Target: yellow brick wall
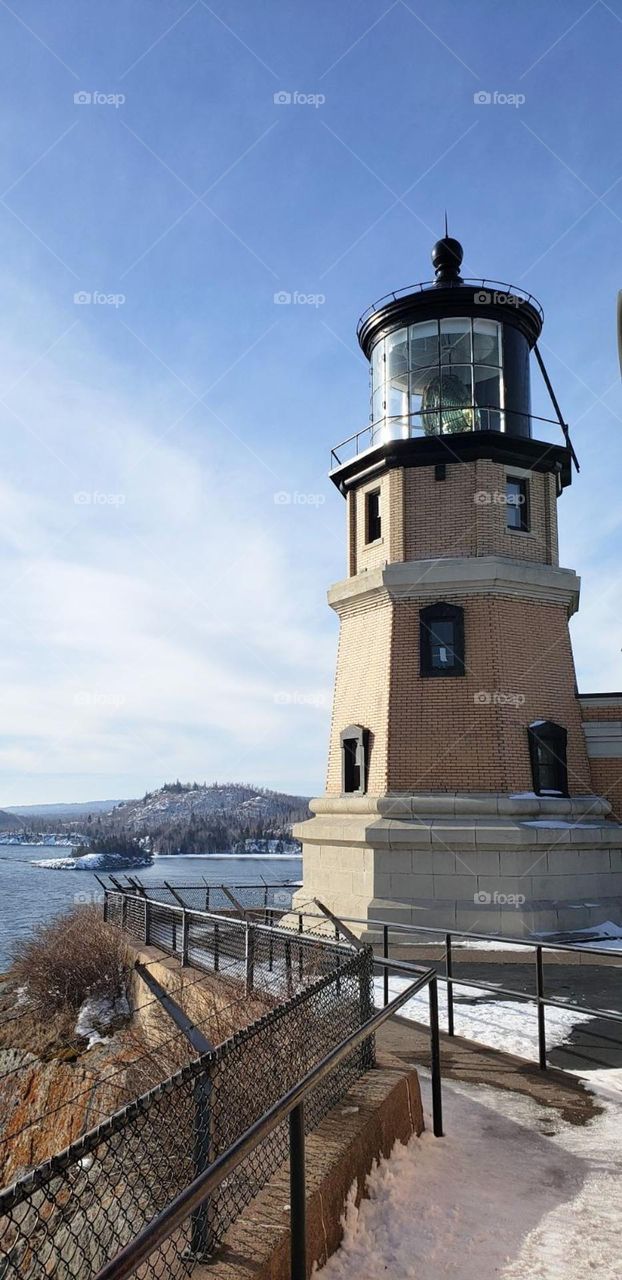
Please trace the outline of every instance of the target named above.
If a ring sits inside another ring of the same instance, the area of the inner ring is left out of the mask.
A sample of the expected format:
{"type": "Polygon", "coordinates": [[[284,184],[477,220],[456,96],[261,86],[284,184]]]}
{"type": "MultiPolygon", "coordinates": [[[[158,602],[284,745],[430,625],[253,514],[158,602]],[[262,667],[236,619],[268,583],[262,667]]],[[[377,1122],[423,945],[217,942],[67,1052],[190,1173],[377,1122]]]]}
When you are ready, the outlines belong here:
{"type": "Polygon", "coordinates": [[[593,791],[579,704],[575,694],[575,675],[565,608],[491,594],[450,598],[465,609],[465,677],[426,678],[419,675],[419,604],[409,601],[374,603],[353,607],[341,624],[327,786],[328,794],[341,793],[340,731],[353,722],[371,730],[368,790],[374,795],[389,791],[532,791],[532,782],[526,728],[535,719],[550,719],[564,726],[568,733],[569,793],[587,794],[593,791]]]}
{"type": "Polygon", "coordinates": [[[397,603],[394,622],[389,727],[388,783],[391,790],[442,790],[531,791],[532,783],[526,728],[534,719],[552,719],[568,730],[568,765],[570,794],[587,794],[592,789],[579,708],[574,691],[574,667],[565,610],[560,607],[488,594],[461,599],[453,595],[450,600],[465,607],[465,677],[428,678],[419,676],[419,608],[414,602],[397,603]]]}
{"type": "Polygon", "coordinates": [[[472,463],[447,464],[445,481],[435,481],[434,467],[409,468],[404,470],[405,542],[405,559],[423,559],[435,556],[477,556],[500,554],[516,559],[558,564],[555,480],[553,476],[537,472],[527,473],[480,458],[472,463]],[[507,508],[504,502],[506,479],[510,475],[525,475],[529,484],[530,510],[530,533],[515,532],[507,529],[507,508]]]}
{"type": "Polygon", "coordinates": [[[607,799],[611,805],[614,817],[622,822],[622,758],[593,758],[589,760],[591,772],[592,788],[594,793],[607,799]]]}
{"type": "Polygon", "coordinates": [[[387,732],[390,673],[392,611],[389,601],[355,606],[341,619],[327,778],[327,793],[333,795],[341,794],[341,761],[340,732],[350,724],[360,724],[369,730],[369,752],[368,791],[374,794],[384,794],[387,784],[387,732]]]}
{"type": "MultiPolygon", "coordinates": [[[[592,789],[596,794],[604,796],[612,806],[614,816],[622,822],[622,758],[591,757],[589,761],[592,781],[592,789]]],[[[622,721],[622,697],[613,697],[607,706],[595,706],[590,698],[579,706],[583,721],[591,722],[604,721],[622,721]]]]}
{"type": "Polygon", "coordinates": [[[591,699],[581,705],[581,712],[583,721],[618,721],[622,720],[622,697],[616,703],[614,702],[607,706],[591,706],[591,699]]]}
{"type": "Polygon", "coordinates": [[[382,476],[361,485],[356,489],[356,572],[374,568],[387,562],[389,558],[391,520],[392,506],[390,492],[390,472],[385,472],[382,476]],[[381,538],[370,544],[366,542],[366,495],[376,490],[380,490],[381,538]]]}

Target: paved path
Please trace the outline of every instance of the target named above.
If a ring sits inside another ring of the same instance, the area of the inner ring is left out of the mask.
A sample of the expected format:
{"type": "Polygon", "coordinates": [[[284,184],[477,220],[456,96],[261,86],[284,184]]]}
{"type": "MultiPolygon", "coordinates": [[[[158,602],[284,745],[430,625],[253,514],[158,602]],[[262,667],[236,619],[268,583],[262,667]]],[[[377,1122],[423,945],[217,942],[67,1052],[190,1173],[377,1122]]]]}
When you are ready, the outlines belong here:
{"type": "MultiPolygon", "coordinates": [[[[451,1037],[441,1033],[441,1061],[443,1077],[473,1084],[481,1084],[527,1096],[541,1105],[554,1108],[570,1124],[585,1124],[603,1109],[578,1079],[554,1068],[542,1071],[536,1066],[512,1055],[502,1053],[457,1036],[451,1037]]],[[[428,1029],[409,1020],[394,1017],[384,1024],[377,1036],[378,1060],[383,1065],[396,1058],[402,1065],[419,1066],[430,1069],[430,1041],[428,1029]]]]}

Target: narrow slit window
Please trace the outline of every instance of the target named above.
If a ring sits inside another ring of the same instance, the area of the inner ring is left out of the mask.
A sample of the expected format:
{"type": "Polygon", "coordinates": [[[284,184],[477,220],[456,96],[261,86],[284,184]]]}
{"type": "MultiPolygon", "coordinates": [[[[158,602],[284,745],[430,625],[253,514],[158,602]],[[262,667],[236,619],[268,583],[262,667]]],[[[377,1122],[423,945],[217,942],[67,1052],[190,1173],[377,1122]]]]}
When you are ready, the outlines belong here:
{"type": "Polygon", "coordinates": [[[523,478],[508,476],[506,480],[506,517],[507,529],[525,532],[529,531],[529,520],[528,481],[523,478]]]}
{"type": "Polygon", "coordinates": [[[528,737],[532,771],[533,787],[536,794],[544,796],[568,796],[567,743],[567,732],[563,727],[553,722],[540,720],[532,723],[528,728],[528,737]]]}
{"type": "Polygon", "coordinates": [[[342,765],[342,790],[344,794],[363,794],[366,789],[367,759],[367,749],[368,733],[361,725],[350,725],[340,734],[342,765]]]}
{"type": "Polygon", "coordinates": [[[381,521],[380,496],[380,489],[366,493],[365,507],[366,517],[366,543],[368,544],[380,539],[382,530],[381,521]]]}

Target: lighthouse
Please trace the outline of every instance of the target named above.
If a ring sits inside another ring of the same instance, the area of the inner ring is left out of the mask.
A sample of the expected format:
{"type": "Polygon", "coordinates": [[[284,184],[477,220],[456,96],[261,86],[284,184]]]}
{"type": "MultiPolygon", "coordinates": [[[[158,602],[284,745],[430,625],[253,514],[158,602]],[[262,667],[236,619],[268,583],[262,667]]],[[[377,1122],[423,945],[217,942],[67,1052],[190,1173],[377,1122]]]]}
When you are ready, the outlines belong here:
{"type": "Polygon", "coordinates": [[[544,322],[537,299],[510,285],[461,277],[463,249],[447,234],[432,250],[434,280],[391,293],[363,313],[356,334],[370,371],[370,424],[332,452],[330,476],[346,505],[346,575],[327,596],[340,625],[325,795],[310,802],[313,817],[294,830],[303,843],[303,886],[297,901],[318,897],[337,915],[356,919],[359,934],[372,937],[380,921],[524,936],[622,919],[622,827],[616,817],[622,803],[622,695],[578,695],[568,622],[578,607],[580,582],[573,569],[559,566],[557,506],[579,467],[537,344],[544,322]],[[552,400],[551,419],[535,418],[531,409],[531,373],[542,375],[552,400]]]}

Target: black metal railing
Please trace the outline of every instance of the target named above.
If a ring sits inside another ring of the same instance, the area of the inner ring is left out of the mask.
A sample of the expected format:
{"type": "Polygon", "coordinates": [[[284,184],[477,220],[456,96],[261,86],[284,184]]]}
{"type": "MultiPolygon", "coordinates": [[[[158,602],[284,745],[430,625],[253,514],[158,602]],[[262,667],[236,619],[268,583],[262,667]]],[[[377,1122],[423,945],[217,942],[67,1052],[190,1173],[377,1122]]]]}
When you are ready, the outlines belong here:
{"type": "Polygon", "coordinates": [[[241,915],[227,915],[189,908],[175,901],[168,902],[150,898],[134,892],[106,889],[104,900],[104,919],[124,929],[137,944],[156,947],[178,958],[183,966],[189,965],[243,982],[247,996],[256,991],[277,998],[289,997],[334,964],[336,956],[318,946],[318,939],[304,936],[302,928],[295,933],[278,927],[283,908],[260,908],[258,919],[254,908],[242,909],[241,915]]]}
{"type": "MultiPolygon", "coordinates": [[[[497,300],[501,297],[505,305],[517,305],[528,304],[536,310],[542,322],[544,321],[544,313],[541,303],[531,294],[519,287],[505,282],[478,277],[476,278],[463,278],[462,284],[488,291],[497,296],[497,300]]],[[[360,316],[357,326],[357,337],[359,336],[364,325],[371,316],[390,302],[395,301],[426,290],[437,288],[438,280],[430,280],[416,283],[389,293],[372,303],[360,316]]]]}
{"type": "MultiPolygon", "coordinates": [[[[367,933],[378,933],[382,938],[382,953],[375,953],[375,961],[383,965],[383,995],[385,1006],[389,999],[389,970],[394,962],[390,956],[390,933],[403,940],[413,935],[420,939],[439,939],[443,948],[444,973],[437,972],[438,980],[447,986],[447,1033],[452,1037],[455,1033],[454,1006],[454,987],[459,986],[489,991],[497,997],[503,996],[533,1004],[536,1008],[538,1035],[538,1063],[542,1070],[547,1069],[546,1017],[545,1012],[547,1007],[576,1012],[622,1025],[622,1012],[565,999],[557,999],[545,991],[543,955],[547,952],[565,952],[575,957],[579,955],[602,956],[612,965],[622,965],[622,952],[618,955],[609,949],[550,941],[545,941],[430,927],[343,916],[339,920],[345,927],[342,936],[348,937],[348,924],[364,925],[367,933]],[[462,976],[457,977],[454,970],[454,938],[472,942],[497,943],[505,946],[531,949],[534,954],[535,989],[532,993],[462,976]]],[[[301,919],[327,924],[326,915],[321,912],[299,912],[301,919]]],[[[564,1045],[564,1051],[571,1057],[582,1057],[569,1046],[564,1045]]],[[[611,1041],[622,1050],[622,1033],[611,1041]]],[[[337,934],[338,922],[331,916],[337,934]]],[[[599,1040],[607,1039],[599,1034],[599,1040]]]]}
{"type": "MultiPolygon", "coordinates": [[[[230,894],[245,908],[261,910],[272,908],[286,910],[290,908],[293,894],[299,886],[300,881],[289,881],[273,883],[255,882],[224,886],[220,880],[203,878],[202,881],[184,885],[166,881],[152,884],[142,882],[138,876],[126,877],[125,885],[121,877],[108,875],[108,879],[116,891],[140,896],[164,902],[178,903],[189,908],[207,911],[229,910],[232,904],[230,894]]],[[[97,877],[105,895],[111,888],[97,877]]]]}
{"type": "MultiPolygon", "coordinates": [[[[188,956],[192,958],[193,929],[219,928],[225,949],[228,936],[243,940],[235,953],[237,998],[243,1008],[248,1003],[244,975],[255,992],[263,991],[268,980],[277,1003],[253,1023],[181,1068],[139,1098],[132,1097],[109,1118],[0,1193],[1,1277],[5,1280],[40,1280],[42,1274],[76,1280],[95,1274],[175,1203],[181,1193],[229,1153],[287,1095],[338,1047],[344,1050],[305,1092],[304,1127],[310,1132],[374,1063],[372,968],[372,948],[356,951],[352,945],[253,924],[189,911],[187,917],[188,956]],[[255,939],[249,962],[248,937],[255,939]]],[[[229,1226],[288,1157],[287,1123],[276,1120],[257,1141],[244,1147],[228,1177],[211,1181],[179,1232],[144,1276],[186,1277],[193,1262],[217,1251],[229,1226]]],[[[179,925],[180,908],[147,902],[138,895],[125,894],[126,929],[133,936],[148,913],[165,913],[164,929],[179,925]]],[[[214,959],[214,945],[199,931],[195,938],[199,952],[214,959]]],[[[219,971],[231,976],[221,950],[219,971]]]]}
{"type": "MultiPolygon", "coordinates": [[[[479,425],[465,426],[461,434],[488,430],[520,438],[532,438],[531,423],[538,423],[554,427],[557,435],[561,428],[559,420],[490,405],[469,404],[462,406],[448,405],[406,414],[384,415],[337,444],[331,449],[330,470],[341,466],[367,450],[390,441],[414,438],[440,438],[450,450],[453,432],[442,428],[442,414],[451,415],[456,420],[470,414],[472,423],[479,425]]],[[[556,443],[551,440],[544,443],[556,443]]]]}
{"type": "Polygon", "coordinates": [[[334,1048],[290,1089],[224,1153],[197,1177],[130,1243],[97,1273],[96,1280],[125,1280],[152,1257],[154,1253],[183,1230],[184,1225],[193,1214],[197,1214],[226,1179],[231,1178],[239,1167],[287,1119],[289,1123],[290,1204],[290,1252],[291,1280],[307,1280],[305,1162],[305,1106],[310,1095],[358,1048],[409,1000],[427,985],[429,991],[430,1015],[433,1128],[436,1137],[443,1136],[437,981],[435,971],[395,960],[391,965],[401,971],[419,974],[408,987],[334,1048]]]}

